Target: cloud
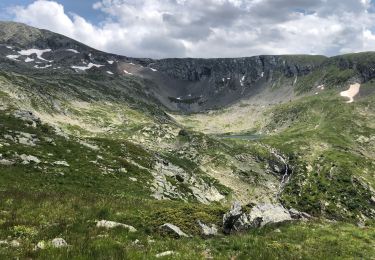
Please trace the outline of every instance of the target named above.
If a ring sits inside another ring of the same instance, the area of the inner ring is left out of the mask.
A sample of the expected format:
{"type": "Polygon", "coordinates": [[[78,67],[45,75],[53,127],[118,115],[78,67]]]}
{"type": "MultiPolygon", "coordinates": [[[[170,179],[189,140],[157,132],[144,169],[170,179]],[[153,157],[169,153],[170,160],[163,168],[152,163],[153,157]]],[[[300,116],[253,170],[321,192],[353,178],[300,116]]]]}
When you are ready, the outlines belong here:
{"type": "Polygon", "coordinates": [[[314,1],[306,0],[102,0],[93,4],[93,8],[103,13],[107,18],[98,24],[92,24],[77,14],[66,13],[62,5],[54,1],[38,0],[27,6],[19,6],[11,9],[14,20],[41,28],[48,29],[66,35],[98,49],[130,56],[159,58],[170,57],[235,57],[265,54],[292,54],[299,53],[331,55],[357,51],[374,50],[375,35],[372,28],[375,23],[374,7],[369,0],[318,0],[314,1]]]}

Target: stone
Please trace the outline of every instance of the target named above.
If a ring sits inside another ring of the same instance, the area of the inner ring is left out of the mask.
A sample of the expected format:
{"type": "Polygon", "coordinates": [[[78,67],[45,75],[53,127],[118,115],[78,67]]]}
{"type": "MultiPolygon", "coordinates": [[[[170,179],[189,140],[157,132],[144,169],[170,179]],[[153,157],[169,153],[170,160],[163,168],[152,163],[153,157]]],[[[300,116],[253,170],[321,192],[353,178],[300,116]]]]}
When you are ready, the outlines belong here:
{"type": "Polygon", "coordinates": [[[134,182],[137,182],[137,178],[129,177],[129,181],[130,180],[134,182]]]}
{"type": "Polygon", "coordinates": [[[10,246],[15,248],[20,247],[20,242],[16,240],[12,240],[9,244],[10,246]]]}
{"type": "Polygon", "coordinates": [[[38,164],[42,162],[36,157],[35,156],[22,154],[18,157],[22,160],[22,164],[28,164],[33,163],[38,164]]]}
{"type": "Polygon", "coordinates": [[[237,201],[232,204],[230,211],[223,215],[223,230],[225,234],[229,234],[234,231],[238,231],[243,230],[248,228],[249,224],[250,224],[246,215],[247,214],[243,214],[242,209],[241,203],[237,201]]]}
{"type": "Polygon", "coordinates": [[[164,224],[165,225],[160,226],[160,228],[168,233],[172,234],[178,237],[191,237],[185,233],[178,227],[172,224],[168,223],[164,224]]]}
{"type": "Polygon", "coordinates": [[[293,220],[288,210],[284,208],[281,204],[271,204],[265,203],[263,204],[259,204],[253,207],[250,212],[249,214],[249,218],[251,222],[261,219],[260,223],[256,223],[255,226],[263,226],[269,223],[276,223],[293,220]]]}
{"type": "Polygon", "coordinates": [[[118,227],[122,227],[123,228],[128,229],[129,232],[136,232],[137,230],[132,226],[121,223],[115,222],[114,221],[100,220],[99,222],[98,220],[96,227],[101,228],[105,228],[110,229],[118,227]]]}
{"type": "Polygon", "coordinates": [[[67,247],[68,245],[66,241],[62,238],[56,238],[51,241],[51,246],[55,248],[60,248],[67,247]]]}
{"type": "Polygon", "coordinates": [[[9,166],[14,164],[14,162],[6,159],[0,159],[0,165],[2,165],[9,166]]]}
{"type": "Polygon", "coordinates": [[[65,161],[56,161],[52,163],[55,165],[60,166],[62,166],[69,167],[70,165],[65,161]]]}
{"type": "Polygon", "coordinates": [[[169,256],[174,254],[174,251],[166,251],[155,255],[156,258],[164,257],[165,256],[169,256]]]}
{"type": "Polygon", "coordinates": [[[40,243],[39,241],[35,247],[35,250],[42,250],[46,248],[46,242],[44,241],[40,241],[40,243]]]}
{"type": "Polygon", "coordinates": [[[216,226],[216,225],[213,224],[210,226],[203,223],[199,220],[198,221],[198,225],[200,226],[201,230],[201,234],[206,237],[215,236],[218,234],[218,230],[216,226]]]}

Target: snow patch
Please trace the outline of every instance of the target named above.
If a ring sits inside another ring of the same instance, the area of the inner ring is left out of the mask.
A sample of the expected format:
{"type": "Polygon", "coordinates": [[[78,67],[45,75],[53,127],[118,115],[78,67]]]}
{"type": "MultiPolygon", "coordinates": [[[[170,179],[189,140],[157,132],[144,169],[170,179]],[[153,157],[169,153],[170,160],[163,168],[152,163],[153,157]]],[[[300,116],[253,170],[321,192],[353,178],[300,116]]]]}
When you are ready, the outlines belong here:
{"type": "Polygon", "coordinates": [[[157,72],[157,70],[152,68],[148,68],[154,72],[157,72]]]}
{"type": "Polygon", "coordinates": [[[346,97],[350,100],[345,103],[352,103],[354,101],[354,97],[358,94],[360,89],[360,85],[359,83],[355,83],[355,84],[350,85],[349,89],[345,91],[340,92],[340,94],[342,97],[346,97]]]}
{"type": "Polygon", "coordinates": [[[125,70],[123,70],[124,72],[125,73],[129,75],[133,75],[133,74],[125,70]]]}
{"type": "Polygon", "coordinates": [[[41,69],[45,69],[52,66],[53,65],[48,64],[50,65],[41,66],[37,65],[34,66],[34,68],[41,69]]]}
{"type": "Polygon", "coordinates": [[[9,59],[15,60],[16,61],[20,61],[17,59],[21,56],[19,55],[7,55],[6,57],[9,59]]]}
{"type": "Polygon", "coordinates": [[[113,75],[114,73],[110,71],[107,71],[108,74],[113,75]]]}
{"type": "Polygon", "coordinates": [[[77,54],[80,52],[74,49],[66,49],[66,51],[72,52],[77,54]]]}
{"type": "Polygon", "coordinates": [[[114,62],[115,61],[109,60],[107,62],[112,65],[114,62]]]}
{"type": "Polygon", "coordinates": [[[26,63],[34,61],[34,59],[29,58],[28,56],[25,60],[26,63]]]}
{"type": "Polygon", "coordinates": [[[71,66],[71,68],[81,70],[85,71],[83,70],[87,70],[93,68],[91,67],[96,67],[98,68],[103,66],[105,65],[101,65],[90,63],[86,66],[71,66]]]}
{"type": "Polygon", "coordinates": [[[316,87],[319,88],[317,89],[324,90],[325,86],[324,88],[324,85],[320,85],[316,87]]]}
{"type": "Polygon", "coordinates": [[[13,48],[12,46],[6,46],[6,48],[10,49],[14,49],[13,48]]]}
{"type": "Polygon", "coordinates": [[[264,77],[264,72],[262,72],[261,75],[261,77],[264,77]]]}
{"type": "Polygon", "coordinates": [[[38,59],[49,62],[53,62],[51,61],[47,60],[42,57],[43,54],[47,52],[51,52],[51,49],[46,49],[42,50],[38,49],[29,49],[27,50],[22,50],[18,52],[21,56],[22,55],[28,56],[32,54],[36,54],[38,59]]]}

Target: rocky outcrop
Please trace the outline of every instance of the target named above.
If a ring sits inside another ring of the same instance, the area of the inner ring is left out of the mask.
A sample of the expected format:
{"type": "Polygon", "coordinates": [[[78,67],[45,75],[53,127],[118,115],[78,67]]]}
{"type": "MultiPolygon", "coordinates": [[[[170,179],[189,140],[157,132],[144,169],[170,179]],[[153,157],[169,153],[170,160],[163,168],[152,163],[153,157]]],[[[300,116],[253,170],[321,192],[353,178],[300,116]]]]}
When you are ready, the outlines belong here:
{"type": "Polygon", "coordinates": [[[199,177],[189,173],[180,167],[164,160],[156,163],[154,170],[150,173],[154,176],[154,180],[151,189],[153,197],[160,200],[163,199],[180,199],[186,201],[190,198],[193,198],[202,203],[207,204],[216,201],[221,201],[226,197],[218,191],[215,186],[209,184],[199,177]],[[180,189],[181,184],[190,189],[188,190],[184,189],[180,189]]]}
{"type": "Polygon", "coordinates": [[[294,209],[288,210],[280,204],[272,204],[266,203],[258,204],[254,206],[247,212],[245,212],[239,202],[235,202],[232,206],[229,212],[226,213],[223,217],[223,233],[228,234],[235,232],[243,231],[252,228],[258,228],[268,224],[289,221],[296,219],[302,219],[311,217],[308,214],[300,212],[294,209]]]}

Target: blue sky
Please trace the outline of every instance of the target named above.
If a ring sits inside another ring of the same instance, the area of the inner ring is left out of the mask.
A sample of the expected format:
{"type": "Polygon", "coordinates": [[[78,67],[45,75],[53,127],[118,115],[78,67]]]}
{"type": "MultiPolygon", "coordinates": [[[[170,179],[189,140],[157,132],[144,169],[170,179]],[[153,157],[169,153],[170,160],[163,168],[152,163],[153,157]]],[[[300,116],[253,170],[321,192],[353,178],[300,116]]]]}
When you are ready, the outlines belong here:
{"type": "Polygon", "coordinates": [[[375,51],[375,9],[374,0],[228,0],[58,0],[0,0],[0,19],[22,22],[35,27],[46,29],[63,34],[100,50],[130,56],[159,58],[172,57],[239,57],[266,54],[319,54],[330,56],[353,52],[368,51],[375,51]]]}

